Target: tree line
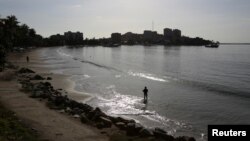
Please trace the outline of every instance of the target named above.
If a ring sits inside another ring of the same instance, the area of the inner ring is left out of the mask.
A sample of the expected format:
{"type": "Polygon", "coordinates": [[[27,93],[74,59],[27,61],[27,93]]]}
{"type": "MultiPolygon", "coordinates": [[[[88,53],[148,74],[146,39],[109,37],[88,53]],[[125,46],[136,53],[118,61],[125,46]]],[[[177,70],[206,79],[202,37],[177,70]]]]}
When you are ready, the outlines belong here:
{"type": "Polygon", "coordinates": [[[16,17],[17,16],[11,15],[4,18],[1,18],[0,16],[0,63],[1,67],[0,69],[3,69],[4,67],[5,58],[7,53],[13,51],[15,46],[16,47],[25,48],[31,46],[42,46],[43,44],[43,38],[42,36],[37,34],[35,30],[36,29],[31,28],[27,25],[25,24],[21,24],[16,17]]]}

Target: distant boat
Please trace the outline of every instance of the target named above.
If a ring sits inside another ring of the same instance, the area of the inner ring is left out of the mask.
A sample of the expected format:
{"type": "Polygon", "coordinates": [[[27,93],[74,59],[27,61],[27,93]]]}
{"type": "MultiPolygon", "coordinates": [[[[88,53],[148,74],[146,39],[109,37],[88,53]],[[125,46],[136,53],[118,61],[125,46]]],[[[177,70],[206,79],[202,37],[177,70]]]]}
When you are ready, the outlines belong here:
{"type": "Polygon", "coordinates": [[[210,43],[212,44],[205,45],[205,47],[212,48],[218,48],[219,47],[219,43],[210,43]]]}

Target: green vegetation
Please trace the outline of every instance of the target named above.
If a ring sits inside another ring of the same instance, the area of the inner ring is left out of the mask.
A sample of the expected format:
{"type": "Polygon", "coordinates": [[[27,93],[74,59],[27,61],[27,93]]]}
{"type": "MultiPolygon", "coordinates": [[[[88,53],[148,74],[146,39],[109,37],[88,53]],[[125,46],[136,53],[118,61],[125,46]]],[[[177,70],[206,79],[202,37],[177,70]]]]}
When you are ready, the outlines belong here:
{"type": "Polygon", "coordinates": [[[33,131],[20,122],[18,118],[14,115],[14,113],[8,110],[0,103],[0,141],[38,141],[37,136],[38,135],[35,135],[34,131],[33,131]]]}
{"type": "Polygon", "coordinates": [[[15,16],[13,15],[9,16],[5,17],[7,18],[1,18],[0,16],[0,71],[4,70],[5,58],[7,53],[10,52],[14,51],[15,49],[20,50],[26,48],[30,46],[42,46],[43,44],[43,38],[41,35],[37,35],[35,30],[33,28],[29,28],[26,24],[19,24],[19,22],[15,16]]]}

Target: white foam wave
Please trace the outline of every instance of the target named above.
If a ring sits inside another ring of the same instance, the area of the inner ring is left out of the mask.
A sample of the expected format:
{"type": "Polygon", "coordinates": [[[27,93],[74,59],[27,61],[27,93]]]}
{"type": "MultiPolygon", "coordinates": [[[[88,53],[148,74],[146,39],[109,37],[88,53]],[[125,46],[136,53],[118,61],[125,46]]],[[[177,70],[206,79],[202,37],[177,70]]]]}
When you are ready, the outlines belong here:
{"type": "Polygon", "coordinates": [[[170,76],[163,76],[163,78],[171,80],[178,81],[178,79],[170,76]]]}
{"type": "Polygon", "coordinates": [[[169,81],[158,77],[157,77],[153,74],[144,73],[136,72],[129,71],[128,74],[132,76],[135,76],[148,79],[161,82],[167,82],[169,81]]]}
{"type": "Polygon", "coordinates": [[[86,74],[82,75],[86,78],[90,78],[90,76],[86,74]]]}
{"type": "Polygon", "coordinates": [[[60,50],[62,49],[57,49],[57,51],[56,49],[57,53],[64,56],[73,58],[73,56],[65,53],[60,50]]]}

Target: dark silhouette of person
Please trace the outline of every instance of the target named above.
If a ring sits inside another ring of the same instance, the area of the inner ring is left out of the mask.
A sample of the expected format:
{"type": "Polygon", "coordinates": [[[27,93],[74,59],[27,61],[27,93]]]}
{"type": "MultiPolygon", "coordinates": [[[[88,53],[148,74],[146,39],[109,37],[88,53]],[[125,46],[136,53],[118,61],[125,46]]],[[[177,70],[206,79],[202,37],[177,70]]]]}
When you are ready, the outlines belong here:
{"type": "Polygon", "coordinates": [[[146,86],[145,87],[143,90],[144,96],[144,102],[146,102],[148,98],[148,90],[146,86]]]}
{"type": "Polygon", "coordinates": [[[29,56],[26,56],[26,60],[28,64],[29,61],[29,56]]]}

